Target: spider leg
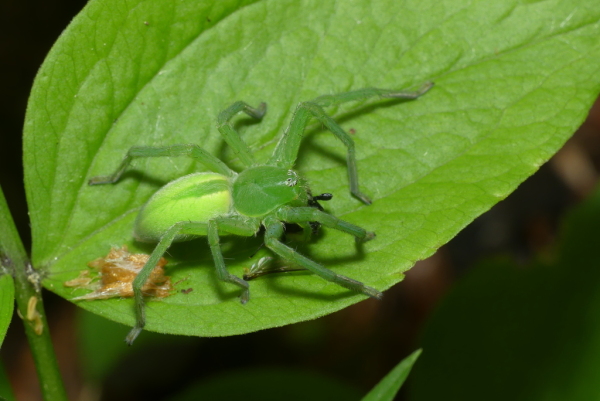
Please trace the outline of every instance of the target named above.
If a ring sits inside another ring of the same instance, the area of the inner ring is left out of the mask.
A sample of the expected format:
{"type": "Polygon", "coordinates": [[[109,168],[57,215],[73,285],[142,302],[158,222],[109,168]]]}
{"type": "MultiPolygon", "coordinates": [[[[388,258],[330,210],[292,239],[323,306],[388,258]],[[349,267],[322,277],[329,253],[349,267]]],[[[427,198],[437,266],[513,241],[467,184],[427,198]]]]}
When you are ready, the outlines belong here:
{"type": "Polygon", "coordinates": [[[250,221],[234,217],[224,217],[211,220],[207,223],[203,222],[183,221],[175,224],[169,228],[161,238],[146,263],[133,281],[133,288],[135,305],[136,323],[125,339],[130,346],[144,328],[146,322],[145,309],[145,302],[142,289],[153,269],[177,236],[183,234],[192,235],[207,235],[219,279],[236,285],[242,288],[241,302],[245,303],[249,298],[249,287],[247,282],[229,273],[224,262],[219,243],[219,230],[228,233],[246,236],[252,236],[257,230],[260,223],[254,220],[250,221]]]}
{"type": "Polygon", "coordinates": [[[353,101],[364,100],[376,96],[384,98],[415,99],[422,95],[432,87],[433,83],[426,83],[417,91],[400,91],[370,88],[333,95],[327,95],[319,97],[311,101],[300,103],[293,116],[288,130],[278,144],[268,164],[292,169],[296,159],[304,130],[310,117],[314,117],[335,135],[347,148],[347,166],[351,193],[366,204],[370,204],[371,200],[359,190],[354,141],[351,136],[347,133],[324,111],[323,107],[331,106],[353,101]]]}
{"type": "Polygon", "coordinates": [[[229,177],[233,177],[236,173],[232,170],[220,160],[195,144],[189,144],[185,145],[181,144],[161,147],[134,147],[130,148],[120,165],[114,173],[108,176],[101,176],[93,177],[88,181],[89,185],[94,185],[114,183],[118,181],[133,159],[141,157],[174,157],[183,156],[190,157],[202,163],[211,171],[222,174],[229,177]]]}
{"type": "MultiPolygon", "coordinates": [[[[294,228],[298,227],[303,232],[302,237],[302,241],[307,242],[311,239],[312,236],[317,234],[320,227],[320,223],[316,221],[302,220],[301,221],[297,221],[292,224],[285,224],[284,230],[286,233],[291,232],[296,232],[299,230],[294,228]]],[[[323,193],[323,194],[314,196],[310,195],[311,196],[308,201],[308,204],[311,208],[315,208],[321,211],[324,211],[323,207],[317,201],[328,201],[332,199],[333,195],[329,193],[323,193]]]]}
{"type": "Polygon", "coordinates": [[[381,299],[383,295],[381,292],[360,282],[345,276],[336,273],[326,268],[295,251],[291,248],[282,243],[279,239],[283,235],[284,224],[273,217],[267,217],[263,223],[266,227],[265,238],[265,243],[267,247],[286,260],[309,270],[326,280],[351,290],[377,299],[381,299]]]}
{"type": "Polygon", "coordinates": [[[237,113],[242,112],[246,113],[249,116],[260,120],[266,114],[266,103],[261,103],[257,108],[253,108],[246,103],[239,100],[220,113],[217,119],[217,127],[224,139],[247,168],[255,164],[254,158],[248,146],[243,140],[237,131],[233,127],[230,121],[237,113]]]}
{"type": "Polygon", "coordinates": [[[276,217],[282,221],[286,222],[299,224],[308,221],[313,221],[325,226],[353,235],[358,242],[365,242],[374,238],[375,234],[355,225],[312,207],[283,207],[276,211],[276,217]]]}
{"type": "Polygon", "coordinates": [[[223,281],[231,283],[240,286],[243,290],[240,300],[243,305],[249,300],[249,286],[247,282],[229,273],[224,261],[219,242],[219,232],[244,236],[252,236],[258,231],[260,224],[258,221],[239,218],[235,216],[229,217],[218,217],[208,222],[208,240],[211,251],[217,272],[218,278],[223,281]]]}
{"type": "Polygon", "coordinates": [[[312,224],[306,220],[302,222],[298,222],[294,224],[286,225],[284,227],[284,233],[293,233],[294,231],[298,231],[298,226],[302,234],[300,240],[303,242],[310,242],[312,235],[318,233],[318,228],[314,229],[312,224]]]}
{"type": "Polygon", "coordinates": [[[312,102],[320,106],[325,107],[337,105],[351,101],[356,101],[365,100],[372,97],[378,96],[382,98],[390,98],[412,100],[420,97],[432,88],[434,84],[431,82],[426,82],[418,90],[414,91],[395,90],[372,88],[365,88],[358,90],[332,95],[325,95],[315,98],[312,102]]]}

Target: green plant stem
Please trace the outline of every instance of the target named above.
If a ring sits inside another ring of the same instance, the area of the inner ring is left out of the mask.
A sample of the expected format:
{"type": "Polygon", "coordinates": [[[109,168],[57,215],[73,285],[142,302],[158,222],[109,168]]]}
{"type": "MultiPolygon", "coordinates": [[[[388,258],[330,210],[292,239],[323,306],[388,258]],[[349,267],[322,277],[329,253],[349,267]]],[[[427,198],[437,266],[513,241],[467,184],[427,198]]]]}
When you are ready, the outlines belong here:
{"type": "Polygon", "coordinates": [[[17,231],[1,188],[0,189],[0,265],[14,276],[15,282],[15,296],[19,313],[24,323],[25,330],[37,370],[43,396],[45,400],[67,400],[63,383],[59,372],[56,357],[52,345],[41,297],[39,285],[39,279],[29,260],[17,231]],[[32,298],[36,298],[35,311],[28,309],[32,298]]]}

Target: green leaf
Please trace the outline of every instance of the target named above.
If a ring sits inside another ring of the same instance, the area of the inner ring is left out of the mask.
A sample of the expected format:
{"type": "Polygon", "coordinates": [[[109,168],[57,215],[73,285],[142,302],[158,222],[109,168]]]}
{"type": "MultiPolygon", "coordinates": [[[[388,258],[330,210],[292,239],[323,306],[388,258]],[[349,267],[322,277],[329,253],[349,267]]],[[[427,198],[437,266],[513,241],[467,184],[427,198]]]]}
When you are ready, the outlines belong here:
{"type": "MultiPolygon", "coordinates": [[[[124,339],[130,328],[113,322],[82,310],[80,310],[77,316],[77,333],[79,353],[82,363],[83,371],[82,373],[86,379],[97,383],[101,383],[108,376],[110,372],[114,371],[118,361],[123,358],[129,353],[130,348],[124,346],[124,339]]],[[[147,336],[143,336],[140,340],[146,340],[147,336]]]]}
{"type": "Polygon", "coordinates": [[[14,395],[3,364],[0,362],[0,401],[15,401],[16,399],[14,395]]]}
{"type": "Polygon", "coordinates": [[[14,280],[12,276],[16,267],[20,267],[19,262],[24,252],[7,203],[1,188],[0,189],[0,348],[12,319],[15,303],[15,289],[14,280]]]}
{"type": "Polygon", "coordinates": [[[1,346],[12,318],[13,314],[15,300],[14,293],[14,284],[12,276],[8,274],[4,274],[0,273],[0,348],[1,346]]]}
{"type": "MultiPolygon", "coordinates": [[[[242,126],[243,136],[260,160],[266,160],[287,124],[297,103],[321,95],[372,86],[387,88],[415,88],[426,81],[435,81],[437,87],[418,100],[404,103],[384,101],[329,110],[355,138],[362,189],[375,201],[368,207],[349,196],[343,146],[329,133],[312,123],[296,166],[308,178],[315,193],[330,192],[336,196],[326,206],[331,213],[376,232],[378,237],[357,250],[348,236],[328,229],[302,252],[338,272],[383,290],[399,282],[415,261],[427,257],[481,213],[506,196],[560,148],[584,118],[599,90],[600,7],[594,0],[526,2],[420,1],[398,2],[391,0],[343,2],[298,1],[220,2],[198,1],[182,2],[91,0],[54,46],[36,78],[26,118],[24,144],[26,181],[33,235],[33,262],[51,272],[43,285],[69,300],[85,291],[64,288],[61,282],[74,278],[87,262],[106,254],[111,246],[130,245],[130,249],[150,253],[153,246],[133,242],[131,232],[137,210],[163,183],[204,167],[183,159],[138,160],[134,170],[115,185],[88,187],[88,178],[113,172],[130,146],[196,143],[234,166],[238,164],[213,125],[218,113],[234,101],[269,102],[269,112],[262,123],[242,126]]],[[[251,301],[241,306],[238,288],[217,281],[205,238],[170,248],[170,273],[180,289],[194,289],[159,301],[148,301],[148,330],[210,337],[238,334],[319,317],[365,299],[310,274],[268,276],[251,282],[251,301]]],[[[222,241],[226,259],[232,273],[240,276],[261,243],[260,239],[234,238],[222,241]]],[[[89,310],[130,326],[134,320],[130,298],[78,303],[89,310]]]]}
{"type": "Polygon", "coordinates": [[[409,374],[412,367],[421,353],[421,350],[417,350],[403,360],[379,383],[361,400],[364,401],[393,401],[397,393],[409,374]]]}
{"type": "Polygon", "coordinates": [[[157,352],[157,349],[166,350],[165,344],[185,348],[192,346],[191,341],[198,341],[193,337],[175,337],[157,333],[146,333],[137,340],[135,348],[125,346],[125,337],[131,328],[103,318],[95,314],[79,309],[77,317],[77,326],[78,352],[82,367],[81,375],[87,380],[93,383],[102,383],[117,369],[122,369],[127,360],[135,359],[135,355],[157,352]]]}
{"type": "Polygon", "coordinates": [[[598,252],[600,217],[600,190],[593,197],[569,216],[563,231],[563,239],[557,260],[551,264],[536,263],[525,267],[508,261],[494,261],[480,264],[460,281],[443,303],[426,328],[421,344],[428,352],[422,356],[411,377],[411,401],[440,400],[508,400],[522,401],[596,400],[600,391],[600,384],[597,379],[600,360],[600,256],[598,252]]]}

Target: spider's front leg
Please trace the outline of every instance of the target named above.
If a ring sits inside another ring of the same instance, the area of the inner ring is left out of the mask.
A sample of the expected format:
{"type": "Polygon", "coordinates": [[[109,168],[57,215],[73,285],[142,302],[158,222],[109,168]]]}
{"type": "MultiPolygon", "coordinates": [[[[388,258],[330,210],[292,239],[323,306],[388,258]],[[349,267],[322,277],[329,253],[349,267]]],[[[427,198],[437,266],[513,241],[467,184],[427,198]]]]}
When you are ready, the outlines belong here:
{"type": "Polygon", "coordinates": [[[349,234],[354,236],[358,242],[365,242],[375,238],[375,233],[367,231],[361,227],[355,225],[312,207],[281,207],[276,213],[277,218],[283,221],[291,223],[301,223],[309,221],[316,222],[326,227],[329,227],[349,234]]]}
{"type": "Polygon", "coordinates": [[[195,144],[188,144],[186,145],[175,145],[160,147],[134,147],[130,148],[120,165],[114,173],[108,176],[101,176],[93,177],[88,181],[89,185],[111,184],[117,182],[130,164],[135,158],[146,157],[173,157],[184,156],[192,158],[202,163],[211,171],[222,174],[228,177],[232,177],[236,174],[231,169],[220,160],[195,144]]]}
{"type": "Polygon", "coordinates": [[[370,198],[361,191],[359,187],[354,140],[324,111],[323,107],[337,105],[352,101],[361,101],[377,96],[383,98],[391,98],[411,100],[419,97],[428,91],[434,84],[428,82],[416,91],[403,91],[369,88],[332,95],[321,96],[311,101],[300,103],[297,108],[288,129],[278,144],[273,155],[269,161],[269,164],[291,169],[295,163],[305,128],[310,117],[314,117],[335,135],[347,148],[347,166],[350,189],[352,194],[366,204],[371,204],[370,198]]]}
{"type": "MultiPolygon", "coordinates": [[[[277,217],[269,216],[263,222],[266,228],[265,237],[265,243],[267,247],[284,259],[309,270],[326,280],[351,290],[377,299],[381,299],[383,295],[381,292],[358,281],[336,273],[324,267],[299,253],[282,243],[279,239],[283,234],[284,224],[277,217]]],[[[330,226],[352,234],[358,234],[357,238],[361,238],[363,241],[372,238],[373,233],[368,233],[363,229],[346,222],[342,225],[330,226]]],[[[309,207],[310,208],[288,208],[288,210],[299,209],[310,209],[319,213],[324,213],[309,207]]],[[[332,222],[327,219],[322,219],[321,223],[327,225],[332,222]]],[[[336,220],[340,220],[330,216],[336,220]]]]}
{"type": "Polygon", "coordinates": [[[249,116],[258,120],[262,119],[266,112],[266,103],[261,103],[257,108],[253,108],[243,101],[238,101],[220,113],[217,119],[217,127],[224,139],[234,152],[240,159],[245,166],[249,167],[255,164],[254,158],[248,146],[238,133],[233,127],[230,121],[234,116],[240,112],[243,112],[249,116]]]}

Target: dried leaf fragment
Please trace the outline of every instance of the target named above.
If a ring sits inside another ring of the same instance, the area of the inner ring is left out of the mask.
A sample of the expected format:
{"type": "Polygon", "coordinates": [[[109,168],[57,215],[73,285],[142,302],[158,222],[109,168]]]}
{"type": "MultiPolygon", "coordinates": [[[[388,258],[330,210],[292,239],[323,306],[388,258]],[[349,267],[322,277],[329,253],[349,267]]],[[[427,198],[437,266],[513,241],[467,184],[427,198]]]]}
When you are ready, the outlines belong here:
{"type": "MultiPolygon", "coordinates": [[[[94,291],[85,295],[73,298],[73,300],[88,300],[105,299],[117,297],[133,297],[132,282],[148,260],[150,255],[144,254],[131,254],[125,245],[120,248],[112,248],[106,256],[89,262],[88,266],[98,274],[93,278],[89,270],[81,271],[78,277],[64,283],[66,287],[84,288],[94,291]]],[[[165,298],[173,293],[173,288],[170,277],[165,275],[164,267],[167,263],[166,258],[161,258],[151,273],[142,290],[143,294],[150,297],[165,298]]]]}

